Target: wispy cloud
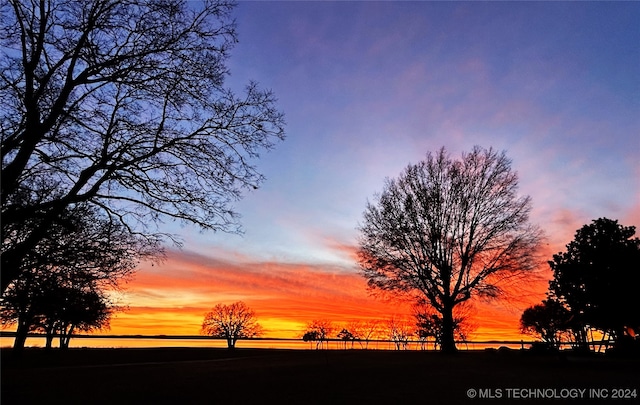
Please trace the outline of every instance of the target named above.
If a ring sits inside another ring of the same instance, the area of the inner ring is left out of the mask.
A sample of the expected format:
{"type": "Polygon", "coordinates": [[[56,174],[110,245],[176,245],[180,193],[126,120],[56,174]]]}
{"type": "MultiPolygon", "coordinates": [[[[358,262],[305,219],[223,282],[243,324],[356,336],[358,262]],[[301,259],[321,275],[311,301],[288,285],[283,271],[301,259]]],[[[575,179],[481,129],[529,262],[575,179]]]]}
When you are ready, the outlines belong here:
{"type": "MultiPolygon", "coordinates": [[[[309,264],[250,261],[239,255],[240,260],[221,260],[186,251],[172,251],[164,264],[152,266],[148,264],[142,266],[135,278],[128,286],[124,299],[129,302],[129,309],[119,314],[113,319],[110,333],[137,334],[198,334],[205,313],[217,303],[230,303],[241,299],[254,309],[265,327],[268,337],[299,337],[305,324],[315,319],[327,319],[339,324],[345,324],[350,321],[371,319],[384,320],[399,314],[410,315],[410,303],[398,301],[386,301],[372,297],[367,290],[365,279],[351,267],[335,267],[309,264]]],[[[479,337],[491,335],[490,329],[497,321],[504,325],[511,325],[510,335],[517,335],[517,319],[519,315],[513,311],[506,314],[485,305],[475,321],[480,327],[479,337]]],[[[335,248],[353,256],[353,247],[336,244],[335,248]]],[[[539,298],[533,296],[532,302],[539,298]]]]}

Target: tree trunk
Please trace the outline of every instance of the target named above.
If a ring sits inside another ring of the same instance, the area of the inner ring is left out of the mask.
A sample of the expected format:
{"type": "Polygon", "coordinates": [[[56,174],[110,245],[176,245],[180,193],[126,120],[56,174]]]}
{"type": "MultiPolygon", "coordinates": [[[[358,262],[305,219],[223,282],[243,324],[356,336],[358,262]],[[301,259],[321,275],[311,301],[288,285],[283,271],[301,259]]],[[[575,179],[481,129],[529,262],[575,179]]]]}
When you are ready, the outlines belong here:
{"type": "Polygon", "coordinates": [[[589,352],[590,348],[588,342],[588,337],[587,332],[583,326],[579,326],[575,332],[575,339],[577,344],[574,350],[581,352],[589,352]]]}
{"type": "Polygon", "coordinates": [[[54,338],[54,334],[51,332],[47,332],[46,337],[46,344],[45,348],[48,352],[49,351],[52,349],[52,343],[54,338]]]}
{"type": "Polygon", "coordinates": [[[64,327],[60,327],[59,331],[60,335],[60,349],[64,350],[68,349],[69,345],[75,326],[72,323],[68,330],[64,327]]]}
{"type": "Polygon", "coordinates": [[[228,338],[227,341],[228,345],[228,349],[234,349],[235,347],[235,339],[231,338],[228,338]]]}
{"type": "Polygon", "coordinates": [[[59,343],[60,347],[58,347],[62,350],[64,350],[68,349],[70,338],[70,336],[62,335],[61,334],[59,343]]]}
{"type": "Polygon", "coordinates": [[[458,352],[455,343],[454,333],[453,306],[451,305],[444,305],[442,313],[442,322],[441,341],[440,343],[442,352],[449,353],[453,353],[458,352]]]}
{"type": "Polygon", "coordinates": [[[26,343],[27,335],[29,331],[29,325],[25,322],[18,320],[18,327],[16,331],[16,336],[14,341],[13,350],[14,353],[19,354],[23,352],[26,343]]]}

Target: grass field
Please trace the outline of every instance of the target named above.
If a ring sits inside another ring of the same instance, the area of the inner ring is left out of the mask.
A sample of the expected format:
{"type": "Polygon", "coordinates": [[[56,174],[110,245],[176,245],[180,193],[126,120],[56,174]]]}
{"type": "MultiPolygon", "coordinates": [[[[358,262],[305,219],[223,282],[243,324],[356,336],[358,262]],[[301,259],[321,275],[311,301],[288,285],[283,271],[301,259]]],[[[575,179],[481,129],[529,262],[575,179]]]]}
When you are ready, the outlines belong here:
{"type": "Polygon", "coordinates": [[[455,355],[420,351],[310,350],[241,349],[236,350],[192,348],[155,348],[151,349],[70,349],[67,353],[56,351],[51,353],[29,348],[20,359],[13,358],[9,350],[2,350],[2,405],[25,404],[267,404],[502,404],[543,404],[610,403],[613,396],[626,396],[615,403],[640,404],[640,361],[600,356],[579,357],[550,355],[534,355],[522,351],[462,352],[455,355]]]}

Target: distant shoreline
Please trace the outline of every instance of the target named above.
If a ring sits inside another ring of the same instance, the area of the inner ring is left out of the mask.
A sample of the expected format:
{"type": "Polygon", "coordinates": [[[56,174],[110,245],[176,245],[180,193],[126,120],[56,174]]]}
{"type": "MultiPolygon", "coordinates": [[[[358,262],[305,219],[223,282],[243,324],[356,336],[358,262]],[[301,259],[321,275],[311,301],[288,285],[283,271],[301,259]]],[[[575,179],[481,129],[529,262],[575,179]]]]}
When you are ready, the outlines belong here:
{"type": "MultiPolygon", "coordinates": [[[[178,340],[182,339],[187,340],[225,340],[225,338],[221,338],[199,335],[168,335],[164,334],[146,335],[137,334],[133,335],[117,334],[74,334],[72,339],[77,338],[87,339],[87,338],[110,339],[167,339],[178,340]]],[[[470,340],[468,341],[458,341],[457,344],[529,344],[538,343],[541,341],[535,340],[490,340],[478,341],[470,340]]],[[[262,337],[253,337],[249,338],[242,338],[238,341],[302,341],[302,338],[262,337]]],[[[0,337],[10,338],[15,337],[15,331],[0,331],[0,337]]],[[[29,333],[27,337],[38,338],[45,338],[46,334],[36,333],[29,333]]],[[[393,343],[393,341],[384,339],[369,339],[368,342],[393,343]]],[[[329,338],[324,341],[337,342],[345,342],[345,340],[334,338],[329,338]]],[[[365,340],[354,340],[356,343],[360,341],[365,342],[365,340]]],[[[409,341],[413,343],[420,343],[417,341],[409,341]]],[[[346,341],[350,343],[351,339],[346,341]]],[[[432,343],[430,340],[428,343],[432,343]]]]}

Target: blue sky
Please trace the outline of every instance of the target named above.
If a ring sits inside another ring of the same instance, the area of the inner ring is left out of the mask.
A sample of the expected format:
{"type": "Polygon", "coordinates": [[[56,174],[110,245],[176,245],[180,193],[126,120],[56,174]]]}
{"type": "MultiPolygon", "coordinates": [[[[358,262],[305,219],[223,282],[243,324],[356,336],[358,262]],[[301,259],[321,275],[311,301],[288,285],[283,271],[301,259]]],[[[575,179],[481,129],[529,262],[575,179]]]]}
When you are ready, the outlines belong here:
{"type": "Polygon", "coordinates": [[[381,188],[385,176],[396,176],[407,163],[422,159],[426,153],[445,145],[455,156],[476,144],[506,150],[521,178],[522,192],[533,196],[537,223],[553,229],[563,213],[575,215],[572,225],[578,226],[600,216],[637,220],[640,142],[640,6],[636,3],[401,2],[240,2],[236,12],[239,40],[230,60],[231,84],[239,86],[252,78],[275,92],[287,117],[287,140],[257,162],[269,181],[238,205],[246,232],[241,242],[218,234],[211,242],[236,243],[246,250],[298,261],[310,254],[319,258],[333,256],[324,251],[323,240],[354,243],[355,227],[368,197],[381,188]]]}
{"type": "MultiPolygon", "coordinates": [[[[358,272],[353,256],[357,235],[356,227],[368,199],[381,190],[385,177],[396,177],[405,166],[444,146],[456,157],[476,145],[505,150],[520,178],[521,192],[533,198],[532,220],[547,232],[550,253],[560,251],[572,238],[576,229],[598,217],[618,218],[622,224],[640,226],[640,2],[246,2],[242,1],[235,10],[239,42],[230,55],[228,85],[239,91],[251,79],[274,91],[287,118],[287,139],[255,162],[268,181],[236,204],[245,232],[243,236],[220,233],[200,233],[196,228],[167,225],[168,230],[180,232],[185,242],[183,252],[175,252],[163,266],[141,268],[139,279],[161,274],[171,285],[171,277],[196,262],[203,270],[191,273],[194,284],[210,262],[206,283],[217,284],[215,269],[232,266],[236,273],[253,271],[272,274],[294,264],[317,275],[327,274],[326,283],[336,282],[336,274],[358,272]]],[[[195,299],[192,291],[180,293],[173,285],[170,302],[152,304],[196,308],[239,296],[250,302],[259,282],[239,277],[236,281],[223,283],[226,290],[195,299]]],[[[130,304],[132,310],[144,300],[144,291],[131,284],[130,304]]],[[[278,292],[303,306],[305,297],[294,297],[296,287],[278,292]]],[[[271,318],[286,319],[285,309],[271,309],[271,318]]],[[[325,300],[332,300],[331,287],[324,286],[325,300]]],[[[262,292],[277,301],[278,295],[271,290],[262,292]]],[[[348,293],[336,288],[336,301],[348,293]]],[[[194,309],[194,326],[202,315],[194,309]]],[[[314,276],[308,283],[324,283],[314,276]]]]}

